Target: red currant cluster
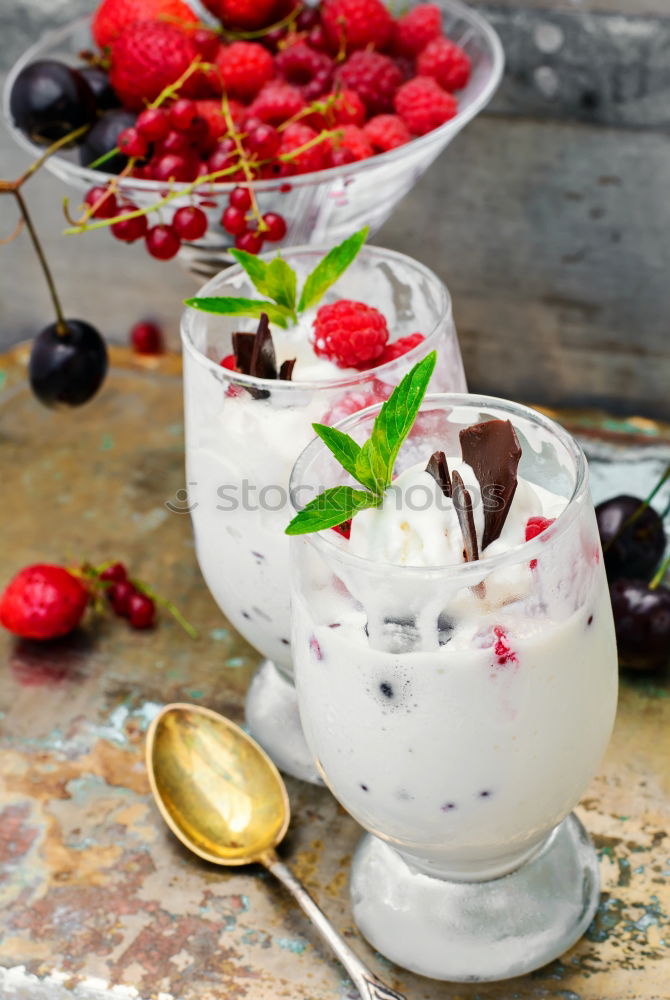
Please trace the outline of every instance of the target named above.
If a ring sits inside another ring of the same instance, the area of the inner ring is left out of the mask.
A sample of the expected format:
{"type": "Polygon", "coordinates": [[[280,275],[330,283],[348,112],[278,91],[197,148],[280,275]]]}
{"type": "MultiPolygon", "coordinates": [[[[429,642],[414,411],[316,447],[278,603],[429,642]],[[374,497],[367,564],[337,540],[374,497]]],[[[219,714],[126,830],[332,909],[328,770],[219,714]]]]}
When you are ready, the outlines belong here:
{"type": "Polygon", "coordinates": [[[126,567],[119,561],[104,569],[100,574],[99,579],[109,584],[106,591],[107,598],[115,614],[120,617],[126,618],[132,627],[138,629],[144,629],[152,627],[155,622],[156,607],[154,601],[147,595],[143,593],[128,579],[126,567]]]}
{"type": "Polygon", "coordinates": [[[249,214],[253,204],[252,191],[247,187],[236,186],[230,194],[228,205],[224,210],[221,217],[221,224],[226,231],[235,237],[235,247],[253,254],[258,254],[262,248],[264,241],[273,242],[281,241],[286,236],[287,228],[284,218],[278,213],[270,212],[263,215],[260,224],[254,222],[253,217],[249,214]]]}

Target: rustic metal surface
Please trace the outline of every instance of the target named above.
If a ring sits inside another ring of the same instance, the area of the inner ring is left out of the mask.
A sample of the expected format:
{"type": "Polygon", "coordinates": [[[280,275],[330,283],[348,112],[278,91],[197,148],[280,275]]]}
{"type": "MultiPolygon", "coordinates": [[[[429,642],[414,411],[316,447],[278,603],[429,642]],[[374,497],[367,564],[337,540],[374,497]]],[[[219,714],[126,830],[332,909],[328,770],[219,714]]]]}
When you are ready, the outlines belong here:
{"type": "MultiPolygon", "coordinates": [[[[249,1000],[337,1000],[354,994],[293,904],[260,870],[223,871],[196,860],[166,831],[152,805],[142,761],[143,733],[161,704],[176,699],[206,704],[240,721],[244,691],[257,657],[229,627],[209,596],[195,563],[188,516],[172,512],[183,506],[183,454],[179,366],[171,359],[115,369],[101,396],[78,413],[52,413],[36,404],[24,387],[24,350],[0,364],[0,450],[3,486],[3,539],[0,580],[30,561],[119,557],[173,600],[201,630],[201,639],[191,642],[172,620],[163,619],[155,632],[134,633],[119,619],[90,625],[71,638],[44,647],[0,636],[0,995],[4,999],[249,1000]]],[[[391,984],[414,1000],[662,1000],[670,995],[670,675],[624,678],[616,730],[607,758],[578,809],[600,853],[603,895],[598,915],[585,938],[560,960],[531,976],[501,984],[454,986],[417,978],[389,965],[370,950],[353,926],[347,896],[347,870],[360,830],[325,790],[288,782],[294,817],[283,854],[357,952],[391,984]]],[[[648,483],[667,450],[667,429],[642,421],[631,426],[653,443],[646,452],[633,452],[636,487],[648,483]]],[[[593,477],[601,493],[609,488],[605,462],[593,477]]],[[[614,421],[607,431],[610,437],[622,428],[614,421]]],[[[129,358],[119,351],[114,360],[125,365],[129,358]]]]}

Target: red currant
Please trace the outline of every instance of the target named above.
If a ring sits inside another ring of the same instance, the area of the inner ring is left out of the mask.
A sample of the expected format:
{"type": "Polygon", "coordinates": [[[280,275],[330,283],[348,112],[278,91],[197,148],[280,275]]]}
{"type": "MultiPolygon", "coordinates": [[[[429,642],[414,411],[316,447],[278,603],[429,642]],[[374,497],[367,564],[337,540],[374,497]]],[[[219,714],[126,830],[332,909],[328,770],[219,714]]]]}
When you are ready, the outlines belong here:
{"type": "Polygon", "coordinates": [[[263,215],[263,220],[267,227],[263,234],[264,239],[271,242],[281,241],[286,236],[287,226],[283,217],[277,213],[270,212],[263,215]]]}
{"type": "Polygon", "coordinates": [[[225,356],[220,362],[220,366],[228,370],[236,371],[236,365],[234,353],[229,355],[225,356]]]}
{"type": "Polygon", "coordinates": [[[248,231],[236,236],[235,243],[236,248],[247,252],[251,254],[259,254],[263,245],[263,236],[256,231],[248,231]]]}
{"type": "Polygon", "coordinates": [[[172,128],[161,141],[156,150],[160,156],[170,153],[179,154],[184,154],[190,152],[191,148],[191,143],[187,135],[172,128]]]}
{"type": "Polygon", "coordinates": [[[154,257],[161,260],[167,260],[173,258],[178,252],[180,248],[180,240],[173,228],[167,225],[159,224],[150,229],[146,236],[146,246],[149,253],[154,257]]]}
{"type": "Polygon", "coordinates": [[[150,355],[162,354],[164,349],[162,331],[156,323],[149,321],[144,321],[138,323],[133,326],[130,332],[130,342],[135,352],[139,354],[150,355]]]}
{"type": "Polygon", "coordinates": [[[129,603],[131,598],[137,591],[131,582],[127,580],[122,580],[114,583],[107,591],[107,595],[115,614],[121,617],[127,617],[129,609],[129,603]]]}
{"type": "Polygon", "coordinates": [[[95,206],[97,202],[102,202],[93,213],[93,217],[98,218],[111,218],[118,214],[118,204],[116,196],[107,188],[102,186],[98,186],[90,189],[85,196],[85,203],[91,207],[95,206]]]}
{"type": "Polygon", "coordinates": [[[197,106],[193,101],[186,99],[178,99],[172,106],[169,111],[169,117],[171,126],[178,131],[183,132],[187,132],[190,128],[198,114],[198,110],[197,106]]]}
{"type": "MultiPolygon", "coordinates": [[[[148,228],[148,222],[145,214],[131,218],[119,220],[111,225],[111,231],[114,237],[122,241],[129,243],[134,242],[146,235],[148,228]]],[[[128,203],[120,206],[120,213],[129,213],[137,210],[137,205],[128,203]]]]}
{"type": "Polygon", "coordinates": [[[200,28],[193,32],[190,37],[195,47],[203,59],[208,62],[213,62],[219,48],[220,43],[218,35],[214,32],[204,28],[200,28]]]}
{"type": "Polygon", "coordinates": [[[235,158],[231,153],[223,149],[221,144],[209,157],[207,163],[208,171],[212,173],[231,169],[235,164],[235,158]]]}
{"type": "Polygon", "coordinates": [[[119,562],[115,562],[101,571],[99,576],[101,580],[115,582],[125,581],[127,578],[127,570],[123,563],[119,562]]]}
{"type": "Polygon", "coordinates": [[[201,209],[194,206],[183,206],[177,210],[172,221],[172,225],[178,236],[183,240],[196,240],[202,237],[206,233],[208,224],[207,216],[201,209]]]}
{"type": "Polygon", "coordinates": [[[233,206],[228,206],[224,211],[221,217],[221,224],[225,230],[231,234],[236,236],[245,232],[247,227],[245,212],[233,206]]]}
{"type": "Polygon", "coordinates": [[[172,181],[181,182],[190,180],[194,172],[194,161],[190,158],[175,154],[169,153],[163,156],[157,161],[153,167],[153,175],[155,179],[162,181],[172,181]]]}
{"type": "Polygon", "coordinates": [[[147,153],[148,147],[147,142],[143,135],[134,127],[130,127],[123,130],[118,137],[117,143],[120,150],[126,155],[130,157],[143,157],[147,153]]]}
{"type": "Polygon", "coordinates": [[[250,190],[248,188],[239,186],[234,188],[229,197],[229,204],[233,207],[245,212],[251,208],[252,202],[252,198],[250,190]]]}
{"type": "Polygon", "coordinates": [[[329,46],[323,27],[320,25],[316,25],[310,32],[308,36],[307,41],[310,47],[318,51],[327,51],[329,46]]]}
{"type": "Polygon", "coordinates": [[[130,625],[134,628],[139,629],[143,629],[153,627],[155,620],[155,604],[153,600],[146,595],[136,591],[130,597],[128,604],[128,617],[130,625]]]}
{"type": "Polygon", "coordinates": [[[269,159],[274,156],[278,149],[281,142],[281,138],[276,128],[268,124],[261,124],[251,131],[245,140],[245,144],[250,152],[256,154],[259,159],[269,159]]]}
{"type": "Polygon", "coordinates": [[[169,119],[166,111],[161,108],[149,108],[141,112],[136,120],[135,127],[147,141],[153,142],[163,139],[168,133],[170,126],[169,119]]]}

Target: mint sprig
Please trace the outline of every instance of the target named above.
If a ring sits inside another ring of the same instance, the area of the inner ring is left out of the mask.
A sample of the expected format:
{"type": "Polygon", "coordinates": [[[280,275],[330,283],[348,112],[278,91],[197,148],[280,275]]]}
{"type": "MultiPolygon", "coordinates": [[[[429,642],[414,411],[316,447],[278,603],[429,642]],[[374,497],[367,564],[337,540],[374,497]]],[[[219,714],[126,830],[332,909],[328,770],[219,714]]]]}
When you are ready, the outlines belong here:
{"type": "Polygon", "coordinates": [[[382,406],[374,422],[370,438],[361,446],[347,434],[337,429],[317,423],[312,425],[316,433],[346,471],[366,489],[360,490],[347,486],[332,487],[316,497],[295,516],[286,529],[287,535],[298,535],[319,531],[336,526],[352,517],[360,510],[377,507],[382,504],[385,490],[391,485],[395,463],[399,452],[415,421],[435,367],[437,355],[434,350],[407,373],[382,406]]]}
{"type": "Polygon", "coordinates": [[[356,258],[368,235],[367,226],[330,250],[306,278],[297,306],[297,274],[280,255],[267,262],[254,255],[234,248],[229,252],[244,270],[259,293],[268,298],[261,300],[232,297],[195,297],[184,300],[184,304],[201,311],[217,314],[258,318],[261,312],[266,312],[271,321],[284,328],[298,320],[298,315],[318,303],[328,289],[333,285],[356,258]]]}

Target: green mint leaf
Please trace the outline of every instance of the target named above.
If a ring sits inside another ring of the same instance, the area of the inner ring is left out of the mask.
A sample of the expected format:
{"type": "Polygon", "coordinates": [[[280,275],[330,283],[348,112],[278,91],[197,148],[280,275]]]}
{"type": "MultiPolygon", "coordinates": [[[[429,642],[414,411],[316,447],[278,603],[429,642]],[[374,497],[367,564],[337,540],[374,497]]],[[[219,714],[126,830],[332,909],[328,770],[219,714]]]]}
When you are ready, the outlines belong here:
{"type": "MultiPolygon", "coordinates": [[[[357,458],[361,447],[347,434],[329,426],[313,422],[312,427],[317,435],[325,444],[345,470],[357,479],[355,470],[357,458]]],[[[368,487],[368,482],[362,484],[368,487]]]]}
{"type": "Polygon", "coordinates": [[[284,307],[293,313],[295,308],[297,277],[295,273],[285,260],[279,256],[268,262],[260,260],[257,256],[241,250],[231,249],[230,253],[245,271],[258,291],[274,300],[277,304],[284,307]]]}
{"type": "Polygon", "coordinates": [[[184,300],[184,304],[197,310],[214,314],[260,318],[261,313],[266,312],[269,320],[285,329],[292,317],[291,312],[283,306],[264,300],[229,297],[195,297],[184,300]]]}
{"type": "Polygon", "coordinates": [[[369,231],[368,226],[364,228],[350,237],[342,243],[332,248],[329,252],[319,263],[306,279],[298,305],[298,312],[302,312],[319,301],[330,286],[331,287],[350,265],[358,254],[364,243],[369,231]]]}
{"type": "Polygon", "coordinates": [[[293,313],[296,307],[297,277],[295,272],[282,257],[278,256],[269,263],[267,267],[265,286],[263,293],[267,295],[280,305],[285,307],[293,313]]]}
{"type": "Polygon", "coordinates": [[[347,520],[360,510],[380,506],[382,498],[366,491],[356,490],[349,486],[337,486],[328,489],[308,503],[293,519],[284,531],[288,535],[297,535],[315,532],[336,526],[347,520]]]}
{"type": "Polygon", "coordinates": [[[434,350],[412,368],[393,391],[380,410],[375,420],[371,436],[361,448],[356,460],[354,476],[360,482],[364,482],[379,495],[390,485],[398,453],[416,418],[436,363],[437,354],[434,350]]]}

